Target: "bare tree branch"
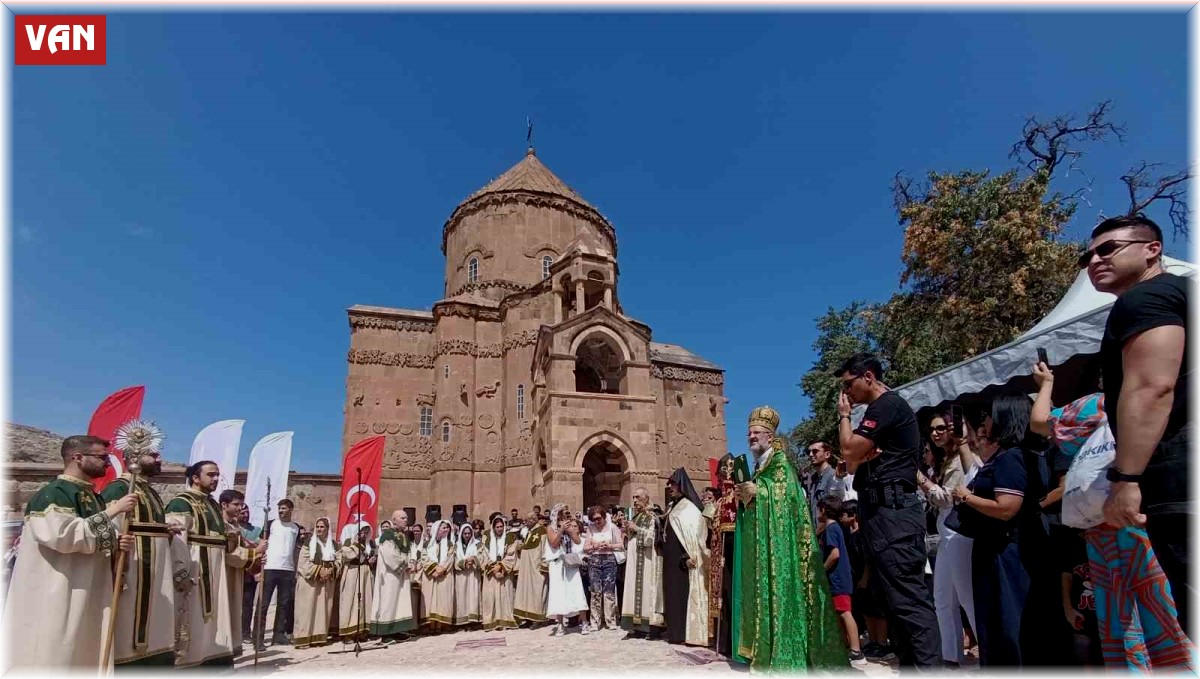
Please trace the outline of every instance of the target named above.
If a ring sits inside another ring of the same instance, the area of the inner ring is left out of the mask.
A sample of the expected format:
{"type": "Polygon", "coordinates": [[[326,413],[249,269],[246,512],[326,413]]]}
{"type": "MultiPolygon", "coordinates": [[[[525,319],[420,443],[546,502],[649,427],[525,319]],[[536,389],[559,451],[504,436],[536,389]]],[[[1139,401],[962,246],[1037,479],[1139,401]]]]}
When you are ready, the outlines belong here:
{"type": "Polygon", "coordinates": [[[908,205],[915,202],[913,195],[913,178],[907,175],[901,170],[894,175],[892,184],[893,204],[898,214],[908,205]]]}
{"type": "Polygon", "coordinates": [[[1065,159],[1074,170],[1074,163],[1084,154],[1073,145],[1084,140],[1100,141],[1111,135],[1123,141],[1126,128],[1108,120],[1112,103],[1109,99],[1098,104],[1079,122],[1074,115],[1060,115],[1049,121],[1042,122],[1032,115],[1028,118],[1022,131],[1022,138],[1011,147],[1010,158],[1023,162],[1030,171],[1044,171],[1051,176],[1065,159]]]}
{"type": "Polygon", "coordinates": [[[1164,165],[1160,163],[1148,163],[1143,161],[1121,177],[1121,181],[1126,185],[1130,199],[1128,216],[1141,214],[1154,202],[1165,201],[1169,203],[1168,213],[1172,223],[1175,238],[1182,236],[1188,239],[1187,183],[1193,176],[1191,168],[1186,168],[1175,173],[1156,175],[1154,170],[1164,165]]]}

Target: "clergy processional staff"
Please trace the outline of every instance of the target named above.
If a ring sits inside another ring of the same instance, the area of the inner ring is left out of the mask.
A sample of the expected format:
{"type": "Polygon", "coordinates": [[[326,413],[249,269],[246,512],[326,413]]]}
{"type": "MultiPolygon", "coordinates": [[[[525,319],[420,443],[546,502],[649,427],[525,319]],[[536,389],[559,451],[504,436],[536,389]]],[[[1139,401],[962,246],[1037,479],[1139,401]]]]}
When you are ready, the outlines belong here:
{"type": "Polygon", "coordinates": [[[774,409],[764,406],[751,411],[748,426],[749,447],[757,459],[753,479],[748,479],[743,465],[738,490],[742,505],[738,515],[735,537],[733,651],[756,670],[797,671],[812,668],[848,667],[848,657],[837,620],[810,511],[790,458],[773,444],[780,417],[774,409]]]}
{"type": "Polygon", "coordinates": [[[111,599],[113,592],[113,558],[118,549],[129,551],[134,545],[133,536],[119,536],[114,520],[132,510],[138,499],[129,494],[108,505],[93,491],[93,480],[104,476],[109,465],[107,441],[94,436],[71,436],[64,440],[61,449],[64,472],[41,488],[27,504],[22,533],[4,612],[3,633],[8,645],[0,674],[7,674],[11,669],[34,670],[60,669],[102,673],[112,672],[112,657],[102,666],[104,635],[113,614],[111,599]]]}
{"type": "Polygon", "coordinates": [[[117,521],[122,534],[131,536],[135,543],[123,563],[123,583],[119,590],[113,643],[115,663],[119,666],[169,666],[175,663],[175,593],[187,587],[189,560],[186,541],[172,538],[180,532],[179,527],[168,526],[165,517],[165,504],[149,481],[161,473],[162,461],[158,446],[132,446],[121,438],[137,431],[161,438],[161,433],[152,425],[136,422],[117,430],[117,442],[131,462],[127,471],[104,487],[99,496],[111,505],[130,495],[136,500],[133,510],[117,521]]]}

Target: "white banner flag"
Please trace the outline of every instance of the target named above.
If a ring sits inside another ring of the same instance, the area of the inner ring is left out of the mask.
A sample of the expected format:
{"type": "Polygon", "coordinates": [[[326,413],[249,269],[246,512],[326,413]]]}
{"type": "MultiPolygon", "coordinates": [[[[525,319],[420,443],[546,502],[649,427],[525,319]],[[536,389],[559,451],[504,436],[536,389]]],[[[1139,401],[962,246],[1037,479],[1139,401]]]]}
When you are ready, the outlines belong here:
{"type": "Polygon", "coordinates": [[[215,461],[221,473],[217,488],[213,495],[214,500],[220,497],[221,492],[234,487],[244,420],[226,420],[214,423],[204,428],[196,437],[193,442],[189,459],[189,466],[203,460],[215,461]]]}
{"type": "Polygon", "coordinates": [[[287,496],[287,481],[289,471],[293,432],[281,432],[268,435],[260,440],[254,447],[250,455],[245,493],[245,500],[250,509],[250,520],[253,525],[260,526],[263,520],[264,508],[268,510],[270,519],[277,519],[277,502],[287,496]],[[268,479],[270,480],[270,502],[268,507],[267,501],[268,479]]]}

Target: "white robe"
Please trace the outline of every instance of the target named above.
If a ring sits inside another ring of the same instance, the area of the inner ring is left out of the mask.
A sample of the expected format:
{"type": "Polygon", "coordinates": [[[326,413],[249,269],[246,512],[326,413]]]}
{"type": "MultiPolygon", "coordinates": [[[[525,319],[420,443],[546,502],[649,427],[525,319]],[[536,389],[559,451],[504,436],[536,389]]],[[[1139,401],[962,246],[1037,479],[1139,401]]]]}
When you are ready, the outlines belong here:
{"type": "Polygon", "coordinates": [[[685,643],[690,645],[707,646],[709,639],[708,559],[707,534],[708,530],[707,521],[699,509],[690,501],[683,499],[675,504],[668,516],[668,522],[691,560],[695,560],[696,566],[689,569],[689,583],[685,643]]]}
{"type": "MultiPolygon", "coordinates": [[[[571,539],[564,533],[559,548],[551,548],[549,538],[545,540],[545,558],[549,567],[548,580],[548,597],[546,613],[547,617],[564,616],[572,616],[589,610],[589,605],[583,589],[580,567],[566,565],[564,561],[565,553],[564,544],[571,539]]],[[[582,541],[578,544],[572,544],[572,552],[581,552],[583,545],[582,541]]]]}

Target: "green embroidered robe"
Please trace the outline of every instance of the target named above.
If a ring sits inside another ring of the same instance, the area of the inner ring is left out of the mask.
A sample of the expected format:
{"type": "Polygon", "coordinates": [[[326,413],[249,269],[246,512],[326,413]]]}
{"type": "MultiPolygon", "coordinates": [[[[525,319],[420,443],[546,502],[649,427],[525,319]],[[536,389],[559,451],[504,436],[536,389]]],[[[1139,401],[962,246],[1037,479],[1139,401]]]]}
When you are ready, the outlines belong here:
{"type": "Polygon", "coordinates": [[[177,659],[177,666],[184,667],[205,664],[230,664],[241,639],[233,639],[233,616],[241,614],[231,594],[232,581],[243,577],[241,570],[249,562],[250,552],[242,546],[230,547],[219,505],[206,494],[190,489],[168,502],[165,510],[167,523],[180,526],[184,531],[189,548],[190,577],[194,584],[189,593],[177,596],[176,626],[187,626],[188,640],[177,659]]]}
{"type": "MultiPolygon", "coordinates": [[[[174,575],[190,568],[186,541],[172,537],[165,521],[165,507],[159,495],[144,477],[140,477],[135,492],[137,500],[133,513],[120,517],[116,522],[121,532],[135,536],[135,547],[126,557],[126,568],[116,614],[114,657],[117,665],[170,665],[174,663],[175,625],[175,604],[174,575]]],[[[126,474],[106,485],[99,496],[107,503],[115,502],[127,494],[130,486],[130,476],[126,474]]]]}
{"type": "Polygon", "coordinates": [[[61,475],[40,489],[26,506],[22,532],[4,610],[3,633],[9,647],[0,666],[0,675],[11,670],[62,673],[69,670],[89,673],[112,672],[111,656],[107,668],[100,668],[103,630],[108,627],[113,589],[112,566],[117,547],[117,529],[104,512],[105,503],[93,490],[91,482],[61,475]]]}
{"type": "Polygon", "coordinates": [[[738,621],[733,627],[735,652],[750,662],[752,669],[774,671],[798,671],[810,668],[839,668],[848,666],[848,655],[837,620],[808,503],[799,485],[793,464],[784,453],[774,451],[755,473],[756,499],[740,510],[736,528],[735,569],[738,621]]]}

